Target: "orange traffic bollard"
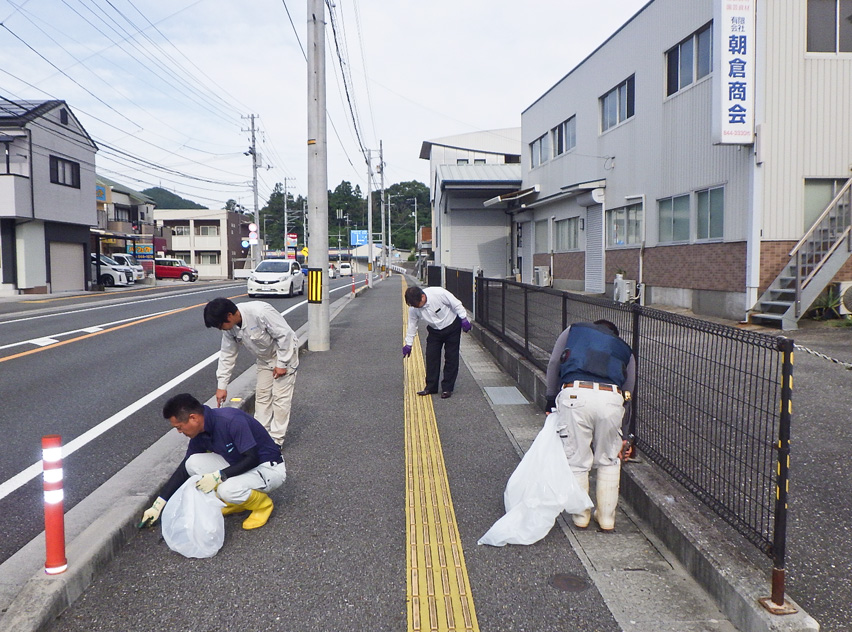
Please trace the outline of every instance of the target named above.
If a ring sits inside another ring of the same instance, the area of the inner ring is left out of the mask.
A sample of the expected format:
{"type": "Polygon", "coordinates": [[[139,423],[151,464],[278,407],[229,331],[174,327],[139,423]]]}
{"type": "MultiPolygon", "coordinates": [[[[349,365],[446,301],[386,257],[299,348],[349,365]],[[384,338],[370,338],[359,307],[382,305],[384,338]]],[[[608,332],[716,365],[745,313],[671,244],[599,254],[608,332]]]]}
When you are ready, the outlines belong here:
{"type": "Polygon", "coordinates": [[[52,575],[64,572],[67,568],[67,561],[65,555],[64,512],[64,501],[61,436],[57,435],[42,436],[44,505],[45,521],[45,535],[46,553],[45,572],[52,575]]]}

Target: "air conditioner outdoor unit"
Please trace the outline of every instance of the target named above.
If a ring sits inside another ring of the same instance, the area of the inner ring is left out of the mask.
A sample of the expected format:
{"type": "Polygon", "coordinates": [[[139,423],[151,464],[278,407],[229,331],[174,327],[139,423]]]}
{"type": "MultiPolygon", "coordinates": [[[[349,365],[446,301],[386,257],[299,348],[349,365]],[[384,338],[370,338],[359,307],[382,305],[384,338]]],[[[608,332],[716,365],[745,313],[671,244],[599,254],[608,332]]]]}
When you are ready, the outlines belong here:
{"type": "Polygon", "coordinates": [[[614,281],[614,287],[613,300],[620,302],[627,302],[635,300],[637,295],[637,287],[636,280],[632,280],[620,278],[620,275],[617,275],[614,281]]]}
{"type": "Polygon", "coordinates": [[[535,266],[534,269],[533,281],[535,285],[544,287],[546,286],[550,286],[550,270],[548,266],[535,266]]]}
{"type": "Polygon", "coordinates": [[[838,310],[841,315],[848,315],[852,314],[852,281],[844,281],[838,283],[838,296],[840,300],[840,304],[838,310]]]}

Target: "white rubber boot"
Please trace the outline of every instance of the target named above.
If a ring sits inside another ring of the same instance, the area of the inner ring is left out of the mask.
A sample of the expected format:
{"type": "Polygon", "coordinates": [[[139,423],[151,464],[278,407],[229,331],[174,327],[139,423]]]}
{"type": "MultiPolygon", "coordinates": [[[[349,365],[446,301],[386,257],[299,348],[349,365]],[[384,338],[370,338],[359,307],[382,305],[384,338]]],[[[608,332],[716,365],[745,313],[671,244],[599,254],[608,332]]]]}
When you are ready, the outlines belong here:
{"type": "MultiPolygon", "coordinates": [[[[573,524],[579,528],[585,528],[589,525],[591,517],[591,509],[587,509],[580,514],[572,514],[573,524]]],[[[589,471],[583,472],[573,472],[574,476],[580,488],[588,494],[589,488],[589,471]]]]}
{"type": "Polygon", "coordinates": [[[620,476],[620,463],[616,465],[600,467],[597,469],[596,492],[596,508],[593,516],[602,531],[612,531],[615,526],[615,517],[619,494],[620,476]]]}

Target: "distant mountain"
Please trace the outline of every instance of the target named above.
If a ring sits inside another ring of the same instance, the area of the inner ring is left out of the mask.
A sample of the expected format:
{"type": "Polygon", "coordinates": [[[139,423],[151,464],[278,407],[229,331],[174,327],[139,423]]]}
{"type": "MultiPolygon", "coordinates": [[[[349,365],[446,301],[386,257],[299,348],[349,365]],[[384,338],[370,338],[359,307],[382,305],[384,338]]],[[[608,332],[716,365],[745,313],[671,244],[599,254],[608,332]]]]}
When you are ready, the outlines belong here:
{"type": "Polygon", "coordinates": [[[206,209],[207,207],[181,197],[165,189],[158,187],[152,187],[141,192],[154,200],[157,208],[166,209],[206,209]]]}

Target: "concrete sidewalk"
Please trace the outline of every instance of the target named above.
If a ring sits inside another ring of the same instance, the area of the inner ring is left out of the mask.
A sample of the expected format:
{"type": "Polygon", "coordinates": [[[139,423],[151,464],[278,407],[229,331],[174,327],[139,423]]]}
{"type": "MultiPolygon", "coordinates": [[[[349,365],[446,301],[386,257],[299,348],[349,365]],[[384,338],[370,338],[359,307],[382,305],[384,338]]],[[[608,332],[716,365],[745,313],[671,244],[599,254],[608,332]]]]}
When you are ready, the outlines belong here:
{"type": "MultiPolygon", "coordinates": [[[[603,534],[592,529],[578,531],[561,519],[557,522],[564,543],[573,551],[586,571],[572,578],[600,594],[589,603],[603,603],[620,629],[638,632],[714,632],[819,629],[815,622],[803,612],[783,617],[768,615],[755,600],[769,593],[767,563],[762,564],[706,513],[648,463],[630,463],[625,469],[616,533],[603,534]],[[700,586],[691,573],[703,579],[700,586]]],[[[166,480],[181,457],[186,439],[171,431],[157,443],[66,516],[69,569],[64,575],[49,577],[43,573],[43,538],[37,538],[0,567],[0,631],[24,632],[44,629],[80,595],[137,534],[135,525],[162,482],[166,480]]],[[[477,416],[477,422],[501,428],[519,456],[528,448],[544,421],[544,413],[533,404],[543,376],[477,327],[473,336],[462,336],[462,362],[476,384],[466,383],[466,390],[479,389],[489,409],[474,412],[464,407],[463,393],[440,405],[439,414],[458,411],[477,416]]],[[[373,290],[359,289],[357,301],[378,302],[369,313],[399,310],[400,295],[381,283],[373,290]]],[[[379,392],[359,396],[379,398],[359,405],[383,410],[400,397],[397,391],[386,388],[379,392]]],[[[366,335],[377,323],[363,318],[356,322],[347,320],[347,337],[369,340],[366,335]]],[[[248,372],[229,390],[251,400],[254,371],[248,372]]],[[[314,390],[340,388],[339,375],[313,374],[314,390]]],[[[322,359],[325,366],[348,367],[344,350],[334,349],[322,359]]],[[[507,547],[483,558],[516,556],[541,546],[507,547]]],[[[332,304],[332,319],[354,303],[348,296],[332,304]]],[[[296,437],[296,450],[311,437],[296,437]]],[[[372,629],[387,629],[390,624],[384,621],[372,629]]],[[[503,486],[506,480],[493,482],[491,488],[503,486]]],[[[571,590],[570,584],[549,589],[571,590]]],[[[514,607],[535,607],[530,604],[516,603],[514,607]]],[[[299,331],[300,340],[306,341],[305,332],[299,331]]],[[[391,362],[383,354],[378,361],[391,362]]]]}

